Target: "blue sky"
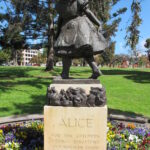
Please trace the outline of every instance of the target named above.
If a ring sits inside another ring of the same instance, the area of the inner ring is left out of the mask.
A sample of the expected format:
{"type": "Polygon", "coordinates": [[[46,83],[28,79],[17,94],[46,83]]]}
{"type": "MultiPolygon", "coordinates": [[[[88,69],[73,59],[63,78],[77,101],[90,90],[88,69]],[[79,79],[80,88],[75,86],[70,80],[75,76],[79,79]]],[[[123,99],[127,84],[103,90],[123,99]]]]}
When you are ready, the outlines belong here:
{"type": "MultiPolygon", "coordinates": [[[[126,34],[126,27],[131,24],[130,23],[132,18],[130,8],[132,1],[133,0],[123,0],[117,4],[114,9],[115,10],[119,7],[121,6],[122,7],[126,6],[128,9],[126,13],[122,15],[122,22],[120,24],[118,32],[116,33],[116,37],[112,38],[116,41],[116,48],[115,53],[118,54],[127,54],[129,52],[130,48],[126,47],[128,48],[123,47],[125,46],[125,42],[124,38],[126,34]]],[[[139,28],[140,32],[140,39],[139,43],[137,47],[140,51],[144,52],[145,51],[144,44],[146,39],[149,38],[150,38],[150,0],[142,0],[142,8],[141,17],[143,21],[142,25],[139,28]]]]}
{"type": "MultiPolygon", "coordinates": [[[[112,12],[113,12],[119,8],[122,7],[127,7],[128,9],[126,13],[122,15],[122,20],[119,26],[118,32],[117,32],[115,37],[112,39],[116,41],[116,46],[115,53],[118,54],[128,54],[130,49],[129,47],[125,48],[125,38],[124,40],[126,33],[126,29],[128,25],[129,27],[132,18],[130,8],[132,1],[133,0],[122,0],[113,8],[112,12]]],[[[140,34],[140,39],[139,43],[137,47],[140,51],[145,52],[144,43],[147,38],[150,38],[150,0],[141,0],[142,2],[142,10],[141,15],[143,22],[139,29],[141,33],[140,34]]],[[[2,12],[1,7],[2,5],[5,9],[5,5],[4,3],[0,3],[0,12],[2,12]]],[[[36,42],[35,40],[34,43],[36,42]]]]}

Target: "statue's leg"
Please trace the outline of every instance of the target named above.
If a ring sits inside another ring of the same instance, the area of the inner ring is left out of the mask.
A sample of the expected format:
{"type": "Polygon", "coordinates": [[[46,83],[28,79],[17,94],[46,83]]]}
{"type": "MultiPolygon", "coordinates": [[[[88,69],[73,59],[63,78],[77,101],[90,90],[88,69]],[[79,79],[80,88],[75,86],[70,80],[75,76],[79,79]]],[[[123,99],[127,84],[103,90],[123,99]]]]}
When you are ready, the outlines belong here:
{"type": "Polygon", "coordinates": [[[63,69],[61,75],[62,78],[64,79],[68,79],[69,77],[69,73],[71,65],[72,59],[71,59],[67,57],[63,57],[62,60],[63,65],[63,69]]]}
{"type": "Polygon", "coordinates": [[[96,79],[101,75],[102,75],[102,73],[98,68],[97,64],[96,64],[93,56],[85,58],[90,67],[91,67],[92,71],[93,72],[91,77],[89,78],[96,79]]]}

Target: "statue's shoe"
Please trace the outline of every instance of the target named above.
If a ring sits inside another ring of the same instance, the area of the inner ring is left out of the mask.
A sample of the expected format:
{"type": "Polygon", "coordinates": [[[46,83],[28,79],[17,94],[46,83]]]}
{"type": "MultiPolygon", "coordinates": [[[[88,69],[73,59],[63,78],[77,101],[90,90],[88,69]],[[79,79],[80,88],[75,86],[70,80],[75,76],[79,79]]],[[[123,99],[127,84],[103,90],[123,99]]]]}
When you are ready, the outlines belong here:
{"type": "Polygon", "coordinates": [[[63,74],[62,72],[61,77],[63,79],[69,79],[69,75],[63,74]]]}
{"type": "Polygon", "coordinates": [[[94,72],[91,77],[88,78],[90,79],[96,79],[102,75],[102,72],[100,71],[96,72],[94,72]]]}

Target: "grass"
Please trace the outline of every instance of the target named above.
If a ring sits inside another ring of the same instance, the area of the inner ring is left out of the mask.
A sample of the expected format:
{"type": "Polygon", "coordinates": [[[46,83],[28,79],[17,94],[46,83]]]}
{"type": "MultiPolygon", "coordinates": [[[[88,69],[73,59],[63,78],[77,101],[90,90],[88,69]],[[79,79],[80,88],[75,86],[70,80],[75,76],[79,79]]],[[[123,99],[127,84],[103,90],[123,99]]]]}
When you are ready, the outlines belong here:
{"type": "MultiPolygon", "coordinates": [[[[62,68],[56,68],[51,72],[44,72],[44,68],[38,67],[0,67],[0,117],[16,115],[25,114],[34,114],[43,112],[43,107],[46,103],[46,93],[48,85],[52,83],[52,77],[60,74],[62,68]]],[[[114,112],[120,113],[124,113],[128,115],[133,115],[137,114],[146,116],[150,117],[150,69],[117,69],[103,68],[102,71],[104,75],[100,79],[102,84],[106,87],[107,93],[108,103],[108,107],[114,112]]],[[[71,76],[77,78],[86,78],[90,76],[91,70],[87,67],[83,68],[79,67],[71,67],[71,76]]]]}

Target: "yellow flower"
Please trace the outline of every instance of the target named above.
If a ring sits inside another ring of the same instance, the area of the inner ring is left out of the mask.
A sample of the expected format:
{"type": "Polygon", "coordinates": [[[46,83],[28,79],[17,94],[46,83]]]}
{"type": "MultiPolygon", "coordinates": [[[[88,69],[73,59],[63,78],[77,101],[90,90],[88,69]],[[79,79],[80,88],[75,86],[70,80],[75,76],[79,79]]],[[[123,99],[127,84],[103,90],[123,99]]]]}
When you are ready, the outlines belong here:
{"type": "Polygon", "coordinates": [[[43,125],[38,125],[37,128],[39,130],[43,130],[43,125]]]}
{"type": "Polygon", "coordinates": [[[108,136],[107,138],[107,142],[109,142],[110,144],[111,140],[108,136]]]}
{"type": "Polygon", "coordinates": [[[137,150],[138,147],[136,143],[132,142],[130,142],[130,145],[136,149],[137,150]]]}
{"type": "Polygon", "coordinates": [[[121,134],[121,138],[124,139],[125,139],[125,135],[121,134]]]}
{"type": "Polygon", "coordinates": [[[115,136],[115,134],[110,135],[111,138],[113,139],[115,136]]]}
{"type": "Polygon", "coordinates": [[[112,128],[112,124],[109,122],[108,121],[107,125],[109,128],[110,130],[112,128]]]}
{"type": "Polygon", "coordinates": [[[116,134],[112,131],[108,131],[107,136],[107,141],[110,142],[112,141],[110,140],[113,140],[115,138],[116,134]]]}
{"type": "Polygon", "coordinates": [[[0,135],[4,134],[3,133],[3,130],[0,130],[0,135]]]}
{"type": "Polygon", "coordinates": [[[9,146],[9,144],[7,143],[3,146],[7,149],[9,146]]]}
{"type": "Polygon", "coordinates": [[[127,143],[126,145],[126,149],[128,150],[130,147],[127,143]]]}

